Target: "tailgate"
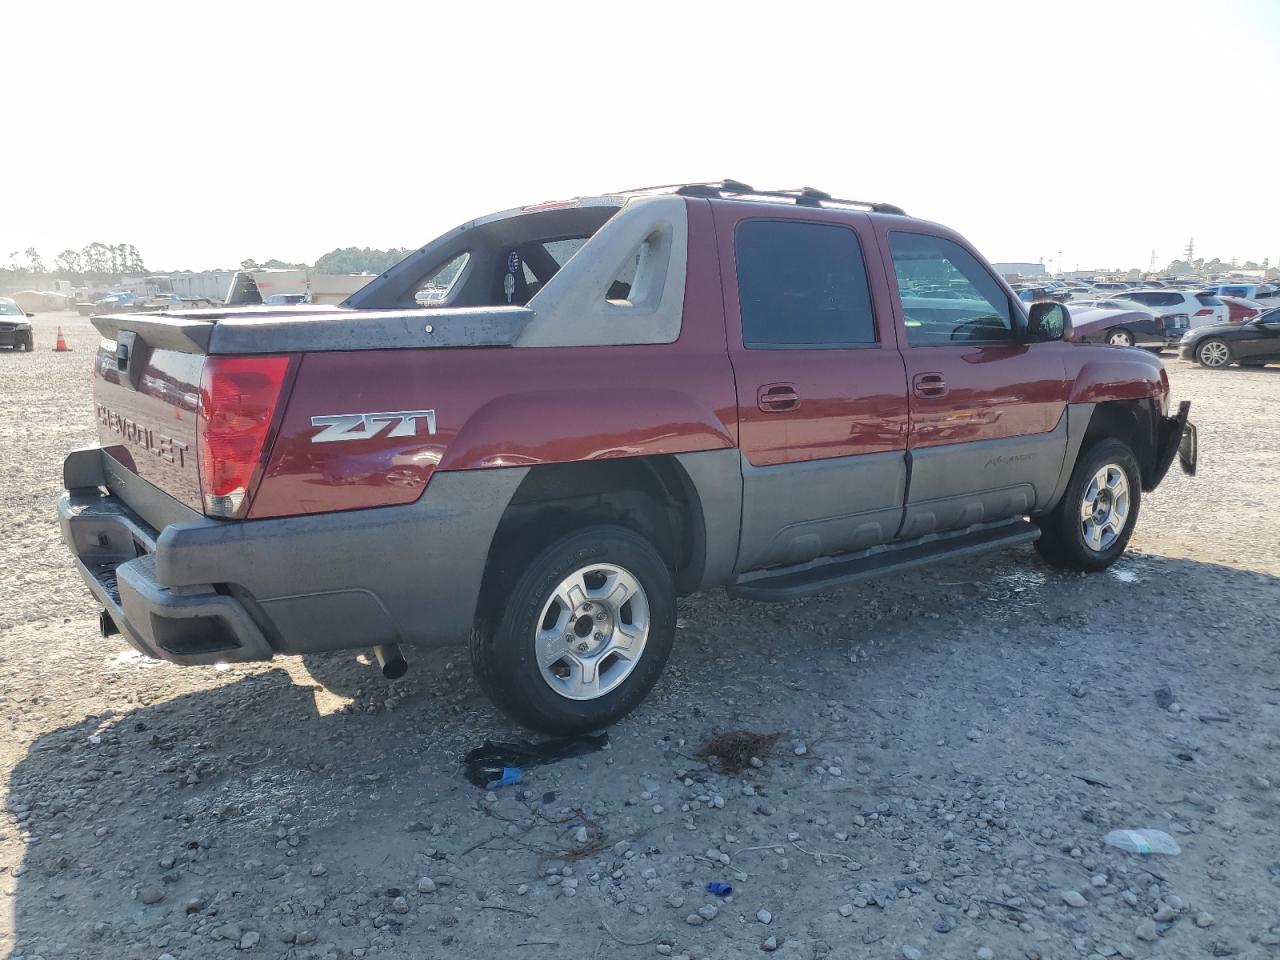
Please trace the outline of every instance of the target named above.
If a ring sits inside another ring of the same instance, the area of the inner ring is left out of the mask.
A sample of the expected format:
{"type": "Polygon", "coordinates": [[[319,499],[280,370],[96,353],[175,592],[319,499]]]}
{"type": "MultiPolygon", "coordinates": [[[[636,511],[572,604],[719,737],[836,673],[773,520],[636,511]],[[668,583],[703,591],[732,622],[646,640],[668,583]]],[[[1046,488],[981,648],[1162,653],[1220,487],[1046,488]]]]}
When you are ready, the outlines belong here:
{"type": "Polygon", "coordinates": [[[106,452],[121,468],[107,471],[109,489],[136,509],[140,509],[139,496],[130,494],[129,474],[135,475],[192,509],[202,510],[197,459],[196,415],[199,401],[199,384],[211,322],[135,314],[93,318],[102,335],[93,371],[93,394],[99,441],[106,452]]]}

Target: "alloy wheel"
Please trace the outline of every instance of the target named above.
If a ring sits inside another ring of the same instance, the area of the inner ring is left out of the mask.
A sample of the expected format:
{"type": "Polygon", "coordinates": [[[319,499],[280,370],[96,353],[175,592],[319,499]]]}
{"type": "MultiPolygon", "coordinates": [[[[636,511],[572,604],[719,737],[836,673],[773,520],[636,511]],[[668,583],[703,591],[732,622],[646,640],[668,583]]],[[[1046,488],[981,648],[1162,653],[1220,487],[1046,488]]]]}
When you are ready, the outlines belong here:
{"type": "Polygon", "coordinates": [[[1230,358],[1229,350],[1226,344],[1220,340],[1211,340],[1201,345],[1199,349],[1199,360],[1205,367],[1218,367],[1226,365],[1230,358]]]}
{"type": "Polygon", "coordinates": [[[592,700],[608,694],[628,678],[641,659],[649,635],[650,611],[647,596],[638,579],[627,569],[613,564],[593,564],[576,570],[561,581],[544,604],[534,638],[536,660],[544,681],[557,694],[571,700],[592,700]]]}
{"type": "Polygon", "coordinates": [[[1084,541],[1090,550],[1100,553],[1108,549],[1123,533],[1130,511],[1130,496],[1128,479],[1124,470],[1117,464],[1109,463],[1098,470],[1085,489],[1080,508],[1080,522],[1084,541]]]}

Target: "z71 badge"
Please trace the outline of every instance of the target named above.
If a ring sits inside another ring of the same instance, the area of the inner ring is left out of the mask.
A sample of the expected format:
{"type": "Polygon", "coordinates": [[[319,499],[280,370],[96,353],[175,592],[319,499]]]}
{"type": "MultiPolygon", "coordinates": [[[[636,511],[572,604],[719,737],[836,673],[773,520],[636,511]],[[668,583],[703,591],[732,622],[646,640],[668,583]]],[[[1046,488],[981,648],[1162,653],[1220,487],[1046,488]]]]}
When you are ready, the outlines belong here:
{"type": "Polygon", "coordinates": [[[371,439],[380,435],[391,438],[416,436],[419,431],[419,421],[425,421],[427,435],[436,435],[436,415],[434,410],[408,411],[315,416],[311,418],[312,425],[325,428],[311,439],[313,443],[371,439]],[[394,424],[390,430],[382,433],[388,424],[394,424]]]}

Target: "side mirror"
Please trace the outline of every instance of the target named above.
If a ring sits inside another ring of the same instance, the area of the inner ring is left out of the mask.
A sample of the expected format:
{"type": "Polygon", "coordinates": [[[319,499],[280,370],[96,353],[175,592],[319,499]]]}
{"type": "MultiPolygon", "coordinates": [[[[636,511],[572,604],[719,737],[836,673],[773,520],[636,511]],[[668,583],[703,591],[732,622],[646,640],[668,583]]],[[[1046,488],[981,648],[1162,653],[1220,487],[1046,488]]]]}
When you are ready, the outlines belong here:
{"type": "Polygon", "coordinates": [[[25,312],[25,316],[28,318],[32,318],[36,315],[35,314],[31,312],[25,312]]]}
{"type": "Polygon", "coordinates": [[[1028,341],[1033,342],[1045,342],[1071,339],[1072,329],[1069,311],[1063,304],[1052,301],[1038,301],[1030,305],[1028,323],[1028,341]]]}

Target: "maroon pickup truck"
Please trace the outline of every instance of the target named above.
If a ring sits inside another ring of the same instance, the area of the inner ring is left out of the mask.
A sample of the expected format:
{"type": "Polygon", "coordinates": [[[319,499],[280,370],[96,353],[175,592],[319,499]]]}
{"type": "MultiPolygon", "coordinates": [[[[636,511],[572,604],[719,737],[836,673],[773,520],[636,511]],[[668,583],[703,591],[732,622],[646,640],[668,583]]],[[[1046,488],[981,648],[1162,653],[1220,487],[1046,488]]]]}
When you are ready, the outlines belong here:
{"type": "Polygon", "coordinates": [[[748,600],[782,600],[878,574],[1032,541],[1050,564],[1086,571],[1107,567],[1127,546],[1143,494],[1158,486],[1175,456],[1193,473],[1196,451],[1186,403],[1171,414],[1163,365],[1143,350],[1071,343],[1068,308],[1052,302],[1024,305],[961,236],[886,204],[836,200],[816,190],[762,191],[731,181],[640,190],[514,209],[470,222],[431,242],[338,306],[254,307],[94,317],[102,338],[92,378],[101,445],[67,457],[60,523],[79,570],[103,608],[102,625],[147,655],[185,664],[271,659],[273,655],[369,647],[389,677],[407,668],[401,648],[468,642],[479,683],[501,708],[531,727],[564,733],[603,726],[631,711],[656,683],[673,644],[676,596],[720,585],[748,600]]]}

